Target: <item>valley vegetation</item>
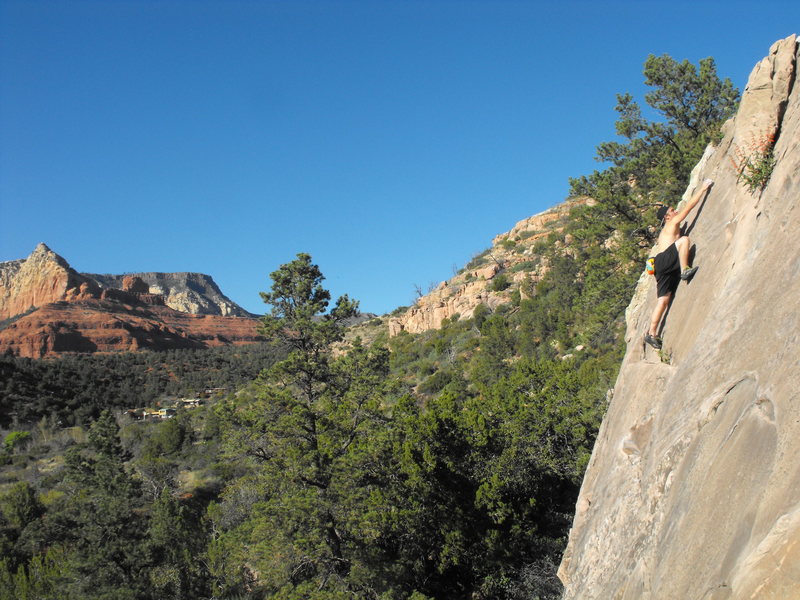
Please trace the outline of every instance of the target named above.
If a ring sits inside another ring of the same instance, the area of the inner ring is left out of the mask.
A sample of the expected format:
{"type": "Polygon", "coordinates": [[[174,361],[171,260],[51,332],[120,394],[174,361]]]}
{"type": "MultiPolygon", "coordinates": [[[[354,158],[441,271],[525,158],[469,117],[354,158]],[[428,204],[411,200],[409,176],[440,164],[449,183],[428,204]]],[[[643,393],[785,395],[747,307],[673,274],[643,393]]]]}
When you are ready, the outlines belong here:
{"type": "Polygon", "coordinates": [[[69,355],[44,360],[0,355],[0,427],[9,428],[13,422],[31,423],[46,419],[64,426],[87,425],[105,409],[121,410],[156,404],[163,397],[192,397],[210,388],[225,388],[232,390],[256,378],[261,370],[285,354],[284,350],[271,343],[256,343],[238,346],[226,346],[199,351],[191,350],[173,350],[154,352],[69,355]]]}
{"type": "Polygon", "coordinates": [[[562,591],[555,572],[564,548],[580,484],[624,351],[624,312],[653,238],[656,202],[675,204],[704,148],[735,108],[739,93],[718,78],[711,58],[694,65],[652,55],[645,64],[645,78],[654,89],[645,100],[664,120],[648,123],[630,95],[619,96],[617,130],[623,141],[603,144],[597,150],[605,169],[572,181],[572,192],[597,200],[575,208],[565,228],[541,248],[548,270],[537,283],[527,280],[496,312],[480,306],[470,319],[449,319],[438,330],[389,338],[378,320],[347,331],[343,323],[358,311],[358,303],[344,296],[332,304],[318,268],[305,253],[273,272],[262,329],[274,343],[246,355],[253,365],[242,369],[213,353],[62,359],[35,363],[3,358],[4,414],[13,413],[4,439],[0,542],[0,598],[415,599],[556,599],[562,591]],[[122,407],[176,392],[179,380],[196,387],[236,386],[236,393],[158,423],[133,422],[112,416],[122,407]],[[125,368],[138,378],[126,384],[125,368]]]}

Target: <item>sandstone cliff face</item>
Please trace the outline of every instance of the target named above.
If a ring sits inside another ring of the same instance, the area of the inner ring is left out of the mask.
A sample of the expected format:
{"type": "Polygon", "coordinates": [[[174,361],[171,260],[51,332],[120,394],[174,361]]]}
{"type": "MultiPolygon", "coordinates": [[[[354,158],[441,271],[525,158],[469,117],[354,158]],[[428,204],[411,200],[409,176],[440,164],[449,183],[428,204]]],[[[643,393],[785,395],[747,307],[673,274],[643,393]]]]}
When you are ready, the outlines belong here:
{"type": "Polygon", "coordinates": [[[0,320],[4,320],[39,306],[64,299],[69,291],[74,295],[81,293],[90,294],[99,291],[99,287],[92,281],[71,269],[65,261],[41,242],[27,259],[0,263],[0,320]]]}
{"type": "Polygon", "coordinates": [[[105,290],[102,298],[70,302],[64,301],[47,304],[15,321],[0,331],[0,353],[8,352],[16,356],[39,358],[68,353],[116,352],[144,350],[199,349],[216,346],[252,343],[262,339],[258,332],[258,321],[253,319],[212,315],[195,315],[176,311],[162,304],[144,304],[120,290],[105,290]]]}
{"type": "Polygon", "coordinates": [[[258,320],[246,317],[190,314],[167,307],[163,296],[153,293],[153,287],[137,276],[120,276],[119,287],[101,287],[93,279],[75,272],[64,259],[41,243],[27,259],[0,263],[0,321],[7,321],[0,324],[0,353],[8,352],[17,356],[37,358],[68,352],[102,352],[202,348],[220,345],[251,343],[262,339],[258,332],[258,320]]]}
{"type": "Polygon", "coordinates": [[[642,342],[655,300],[654,280],[644,273],[627,314],[627,353],[582,486],[570,539],[559,573],[566,587],[565,599],[673,600],[774,599],[800,598],[800,391],[797,381],[800,365],[800,89],[795,80],[798,52],[795,35],[775,44],[751,74],[737,117],[726,124],[722,143],[708,151],[694,172],[687,194],[706,176],[716,181],[708,197],[689,217],[689,235],[696,246],[698,271],[691,283],[681,285],[665,321],[663,357],[642,342]],[[731,160],[756,137],[776,133],[775,156],[778,161],[765,190],[751,195],[739,181],[731,160]]]}
{"type": "Polygon", "coordinates": [[[451,318],[457,314],[463,319],[471,318],[476,307],[483,303],[492,310],[510,301],[512,291],[519,288],[522,281],[527,277],[534,283],[543,275],[547,267],[535,250],[536,242],[548,237],[550,233],[561,229],[563,220],[572,208],[578,204],[589,202],[588,197],[565,202],[539,214],[520,221],[508,232],[495,237],[490,248],[458,274],[421,297],[401,316],[389,319],[389,335],[394,336],[403,331],[417,333],[440,328],[442,320],[451,318]],[[493,285],[495,277],[501,274],[507,279],[508,287],[493,285]]]}
{"type": "Polygon", "coordinates": [[[137,273],[125,275],[117,275],[83,274],[105,288],[124,289],[124,279],[131,277],[138,278],[148,286],[147,293],[163,296],[167,306],[179,311],[195,314],[247,317],[253,317],[253,315],[225,296],[211,277],[201,273],[182,272],[178,273],[153,273],[137,273]]]}

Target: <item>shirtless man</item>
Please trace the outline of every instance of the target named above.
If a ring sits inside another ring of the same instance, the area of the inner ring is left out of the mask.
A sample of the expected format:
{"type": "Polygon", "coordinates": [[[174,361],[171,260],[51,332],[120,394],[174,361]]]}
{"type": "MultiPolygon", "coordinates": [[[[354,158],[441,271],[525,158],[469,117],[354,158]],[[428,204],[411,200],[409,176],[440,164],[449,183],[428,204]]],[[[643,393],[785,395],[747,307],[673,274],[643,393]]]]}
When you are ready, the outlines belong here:
{"type": "Polygon", "coordinates": [[[657,303],[652,314],[650,326],[644,341],[659,350],[662,346],[662,341],[658,334],[658,330],[661,319],[671,300],[681,280],[689,281],[696,271],[697,265],[690,268],[688,264],[690,245],[689,236],[682,236],[680,228],[682,222],[705,195],[713,184],[712,180],[706,179],[697,192],[680,211],[664,206],[659,209],[657,214],[664,224],[658,238],[657,247],[658,253],[655,257],[655,275],[657,283],[657,303]]]}

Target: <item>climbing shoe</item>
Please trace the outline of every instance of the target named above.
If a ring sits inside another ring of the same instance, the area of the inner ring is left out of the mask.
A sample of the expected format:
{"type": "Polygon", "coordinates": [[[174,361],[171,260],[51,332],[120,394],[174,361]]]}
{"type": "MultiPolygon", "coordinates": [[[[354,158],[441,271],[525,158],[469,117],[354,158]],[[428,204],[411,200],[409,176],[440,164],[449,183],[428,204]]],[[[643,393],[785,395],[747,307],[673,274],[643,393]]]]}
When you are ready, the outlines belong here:
{"type": "Polygon", "coordinates": [[[645,335],[645,342],[650,345],[656,349],[661,349],[663,344],[661,337],[650,335],[649,333],[645,335]]]}
{"type": "Polygon", "coordinates": [[[681,279],[688,282],[693,277],[699,267],[695,266],[690,268],[688,267],[684,269],[680,275],[681,279]]]}

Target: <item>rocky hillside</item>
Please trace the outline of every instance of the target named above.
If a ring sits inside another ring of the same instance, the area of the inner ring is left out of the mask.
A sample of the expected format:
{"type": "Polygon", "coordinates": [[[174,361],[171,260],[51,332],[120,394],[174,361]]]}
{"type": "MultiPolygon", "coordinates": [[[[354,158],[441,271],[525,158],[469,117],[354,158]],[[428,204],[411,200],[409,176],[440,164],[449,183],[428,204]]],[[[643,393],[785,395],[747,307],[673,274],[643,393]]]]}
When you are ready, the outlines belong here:
{"type": "Polygon", "coordinates": [[[250,343],[261,339],[257,331],[258,322],[255,318],[195,314],[179,311],[167,306],[164,296],[153,292],[153,287],[136,276],[124,276],[116,287],[102,287],[92,278],[78,273],[61,257],[41,243],[29,257],[23,260],[0,263],[0,353],[37,358],[67,352],[107,352],[146,349],[199,348],[231,344],[250,343]]]}
{"type": "Polygon", "coordinates": [[[184,272],[176,273],[134,273],[123,275],[82,274],[95,281],[102,287],[107,288],[122,289],[124,278],[130,276],[138,277],[149,286],[149,293],[163,295],[166,305],[178,311],[194,314],[246,317],[254,316],[224,295],[210,275],[199,273],[184,272]]]}
{"type": "Polygon", "coordinates": [[[69,267],[68,263],[42,243],[38,245],[28,258],[19,260],[0,263],[0,321],[7,319],[45,304],[65,299],[68,293],[73,296],[83,293],[96,293],[100,288],[94,281],[79,274],[69,267]]]}
{"type": "Polygon", "coordinates": [[[796,465],[800,446],[800,397],[796,378],[800,364],[800,146],[800,87],[796,83],[798,48],[795,35],[776,43],[752,72],[737,115],[724,126],[722,142],[709,148],[694,173],[687,195],[706,177],[716,182],[708,198],[688,217],[688,232],[696,248],[697,274],[688,286],[682,283],[664,323],[664,349],[659,353],[642,343],[656,299],[653,278],[643,273],[627,314],[627,352],[583,482],[567,550],[558,574],[566,586],[565,599],[738,599],[800,599],[800,471],[796,465]],[[748,159],[767,173],[771,149],[776,163],[765,187],[747,185],[753,171],[741,169],[748,159]]]}
{"type": "Polygon", "coordinates": [[[513,292],[524,293],[526,278],[532,284],[537,282],[547,269],[547,265],[537,244],[546,239],[553,232],[562,228],[571,208],[582,203],[591,202],[586,197],[570,200],[519,222],[508,232],[495,237],[490,248],[478,255],[454,277],[441,283],[427,294],[418,298],[414,305],[398,316],[389,319],[389,335],[393,336],[403,331],[418,333],[440,327],[443,319],[449,319],[456,315],[463,319],[469,319],[478,305],[484,304],[491,309],[510,302],[513,292]]]}

